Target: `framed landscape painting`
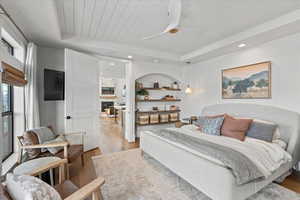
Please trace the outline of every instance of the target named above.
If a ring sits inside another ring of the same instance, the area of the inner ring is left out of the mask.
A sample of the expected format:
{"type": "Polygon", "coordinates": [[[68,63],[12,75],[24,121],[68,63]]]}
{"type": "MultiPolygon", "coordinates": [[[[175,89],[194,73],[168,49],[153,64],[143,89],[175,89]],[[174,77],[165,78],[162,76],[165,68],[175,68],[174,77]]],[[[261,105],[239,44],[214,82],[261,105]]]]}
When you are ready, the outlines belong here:
{"type": "Polygon", "coordinates": [[[271,98],[271,62],[261,62],[263,63],[258,63],[250,65],[244,66],[228,69],[222,70],[222,95],[223,99],[254,99],[267,98],[271,98]]]}

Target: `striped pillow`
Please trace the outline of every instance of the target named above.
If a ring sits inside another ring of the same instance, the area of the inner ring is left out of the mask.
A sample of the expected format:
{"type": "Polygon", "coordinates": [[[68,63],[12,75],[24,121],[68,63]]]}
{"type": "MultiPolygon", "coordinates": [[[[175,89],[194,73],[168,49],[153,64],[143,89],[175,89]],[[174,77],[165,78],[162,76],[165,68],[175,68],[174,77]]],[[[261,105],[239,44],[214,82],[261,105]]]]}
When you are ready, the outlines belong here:
{"type": "Polygon", "coordinates": [[[221,131],[220,131],[224,120],[224,116],[217,117],[211,118],[213,117],[204,116],[200,116],[197,121],[194,122],[195,125],[199,127],[202,132],[211,135],[216,135],[220,136],[221,135],[221,131]]]}

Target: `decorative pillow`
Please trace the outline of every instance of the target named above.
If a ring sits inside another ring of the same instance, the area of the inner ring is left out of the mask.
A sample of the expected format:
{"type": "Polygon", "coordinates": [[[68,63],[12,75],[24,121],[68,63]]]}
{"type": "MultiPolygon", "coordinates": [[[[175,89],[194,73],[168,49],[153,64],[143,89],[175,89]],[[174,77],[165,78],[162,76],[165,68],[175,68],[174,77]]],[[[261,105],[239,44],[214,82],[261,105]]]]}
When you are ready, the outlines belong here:
{"type": "Polygon", "coordinates": [[[267,123],[255,120],[251,123],[251,125],[248,131],[247,132],[247,136],[250,137],[266,141],[267,142],[272,142],[275,130],[276,130],[277,126],[276,124],[272,123],[267,123]]]}
{"type": "MultiPolygon", "coordinates": [[[[66,141],[65,137],[61,135],[59,136],[53,140],[52,140],[42,143],[45,144],[57,143],[66,141]]],[[[63,147],[48,147],[47,149],[50,153],[55,154],[59,152],[59,151],[63,149],[63,147]]]]}
{"type": "MultiPolygon", "coordinates": [[[[32,131],[26,131],[23,135],[24,140],[20,142],[24,145],[35,145],[39,144],[39,141],[37,135],[32,131]]],[[[32,159],[38,157],[38,156],[41,152],[41,149],[37,148],[35,149],[26,149],[27,154],[29,159],[32,159]]]]}
{"type": "MultiPolygon", "coordinates": [[[[281,136],[278,124],[274,132],[272,141],[273,141],[274,144],[274,141],[280,140],[280,141],[284,142],[287,147],[287,143],[281,139],[281,136]]],[[[254,119],[254,121],[265,123],[270,124],[277,125],[273,122],[267,121],[258,119],[254,119]]]]}
{"type": "Polygon", "coordinates": [[[14,200],[61,200],[60,196],[55,189],[41,180],[35,177],[26,175],[20,175],[8,174],[6,179],[7,187],[9,193],[14,200]]]}
{"type": "Polygon", "coordinates": [[[245,140],[246,133],[248,130],[253,120],[251,119],[237,119],[233,117],[226,114],[225,113],[225,117],[223,125],[221,130],[221,134],[224,136],[230,137],[243,141],[245,140]]]}
{"type": "Polygon", "coordinates": [[[202,132],[203,132],[210,135],[220,135],[220,130],[224,120],[224,116],[220,117],[214,117],[200,116],[197,121],[194,122],[194,124],[198,126],[202,132]]]}
{"type": "Polygon", "coordinates": [[[6,189],[0,182],[0,200],[12,200],[10,196],[6,190],[6,189]]]}

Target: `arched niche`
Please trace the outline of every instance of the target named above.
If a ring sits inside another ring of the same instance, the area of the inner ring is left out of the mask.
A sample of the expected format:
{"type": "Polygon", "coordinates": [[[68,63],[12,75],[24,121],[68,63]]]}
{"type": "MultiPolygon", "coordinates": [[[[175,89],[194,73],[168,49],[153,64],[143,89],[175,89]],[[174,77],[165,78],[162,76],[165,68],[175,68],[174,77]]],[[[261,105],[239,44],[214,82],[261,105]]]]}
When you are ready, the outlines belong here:
{"type": "Polygon", "coordinates": [[[153,87],[153,83],[156,81],[158,81],[160,85],[160,87],[171,87],[171,84],[175,82],[177,82],[181,87],[181,81],[167,74],[161,73],[148,73],[150,74],[146,74],[142,76],[141,76],[134,81],[138,82],[143,83],[143,86],[146,87],[153,87]]]}

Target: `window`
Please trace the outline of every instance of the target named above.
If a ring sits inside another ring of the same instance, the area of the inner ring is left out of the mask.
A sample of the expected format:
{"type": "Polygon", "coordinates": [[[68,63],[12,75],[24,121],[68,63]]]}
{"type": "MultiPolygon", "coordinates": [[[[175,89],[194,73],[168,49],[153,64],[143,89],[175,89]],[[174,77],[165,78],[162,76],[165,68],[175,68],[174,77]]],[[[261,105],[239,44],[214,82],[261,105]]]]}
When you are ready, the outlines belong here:
{"type": "Polygon", "coordinates": [[[12,154],[14,149],[13,142],[14,138],[13,133],[13,86],[11,86],[7,84],[2,83],[1,86],[2,88],[1,93],[2,91],[3,104],[2,111],[3,139],[4,142],[3,155],[4,160],[12,154]]]}
{"type": "Polygon", "coordinates": [[[1,42],[2,48],[7,51],[10,55],[14,57],[22,63],[24,63],[24,59],[25,53],[24,43],[19,39],[13,34],[12,35],[3,28],[1,30],[1,42]]]}
{"type": "Polygon", "coordinates": [[[14,56],[14,48],[8,41],[3,38],[1,40],[2,44],[10,55],[13,56],[14,56]]]}

